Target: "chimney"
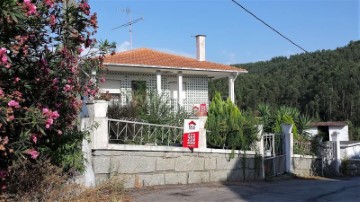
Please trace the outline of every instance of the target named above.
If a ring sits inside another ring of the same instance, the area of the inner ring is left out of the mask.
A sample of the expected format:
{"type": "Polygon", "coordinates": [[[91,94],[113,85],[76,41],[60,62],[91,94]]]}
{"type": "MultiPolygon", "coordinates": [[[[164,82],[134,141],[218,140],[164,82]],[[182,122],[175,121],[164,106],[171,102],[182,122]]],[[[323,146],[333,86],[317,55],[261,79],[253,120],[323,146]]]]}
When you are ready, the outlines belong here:
{"type": "Polygon", "coordinates": [[[203,35],[197,35],[195,36],[196,38],[196,50],[197,48],[196,52],[196,54],[197,52],[196,57],[198,61],[205,61],[205,37],[207,36],[203,35]]]}

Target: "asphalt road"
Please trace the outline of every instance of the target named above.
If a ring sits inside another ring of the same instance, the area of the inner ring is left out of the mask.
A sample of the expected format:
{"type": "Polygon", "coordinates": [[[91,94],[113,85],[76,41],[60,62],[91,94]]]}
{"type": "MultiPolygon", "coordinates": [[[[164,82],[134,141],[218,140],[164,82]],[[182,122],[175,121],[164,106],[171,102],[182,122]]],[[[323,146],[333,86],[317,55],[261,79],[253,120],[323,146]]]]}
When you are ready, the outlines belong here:
{"type": "Polygon", "coordinates": [[[250,201],[254,201],[258,202],[263,201],[335,201],[355,201],[360,202],[360,177],[356,177],[352,178],[308,180],[300,179],[293,179],[269,182],[255,182],[232,184],[206,184],[167,186],[162,186],[130,191],[134,202],[153,202],[157,201],[162,202],[175,202],[179,201],[194,202],[213,202],[250,201]]]}

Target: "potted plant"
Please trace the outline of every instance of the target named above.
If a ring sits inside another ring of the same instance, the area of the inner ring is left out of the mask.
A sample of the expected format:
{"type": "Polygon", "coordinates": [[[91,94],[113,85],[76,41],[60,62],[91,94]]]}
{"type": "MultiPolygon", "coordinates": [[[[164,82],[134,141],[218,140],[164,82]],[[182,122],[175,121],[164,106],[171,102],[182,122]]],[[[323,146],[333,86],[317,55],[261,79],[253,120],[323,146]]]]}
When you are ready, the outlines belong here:
{"type": "Polygon", "coordinates": [[[108,91],[105,93],[100,93],[99,95],[95,96],[93,100],[87,102],[87,105],[89,117],[106,117],[107,113],[108,103],[109,102],[111,98],[111,93],[110,95],[108,91]]]}

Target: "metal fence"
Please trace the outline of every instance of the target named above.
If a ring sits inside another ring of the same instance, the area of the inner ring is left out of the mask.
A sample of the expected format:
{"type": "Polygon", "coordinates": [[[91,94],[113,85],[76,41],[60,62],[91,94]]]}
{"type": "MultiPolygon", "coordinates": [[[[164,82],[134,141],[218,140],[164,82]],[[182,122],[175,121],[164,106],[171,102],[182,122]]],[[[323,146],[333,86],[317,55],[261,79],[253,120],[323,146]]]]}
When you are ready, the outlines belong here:
{"type": "Polygon", "coordinates": [[[284,153],[283,142],[283,136],[282,134],[278,134],[267,133],[263,134],[264,144],[264,156],[265,158],[270,157],[272,157],[285,154],[284,153]]]}
{"type": "Polygon", "coordinates": [[[265,133],[267,134],[263,134],[264,146],[264,164],[265,176],[268,177],[276,176],[285,173],[286,169],[286,163],[284,149],[284,139],[282,134],[273,134],[265,133]]]}
{"type": "Polygon", "coordinates": [[[129,144],[144,145],[156,145],[177,146],[181,145],[183,131],[182,127],[171,126],[165,125],[152,124],[141,122],[130,121],[126,120],[108,119],[109,139],[109,143],[129,144]]]}

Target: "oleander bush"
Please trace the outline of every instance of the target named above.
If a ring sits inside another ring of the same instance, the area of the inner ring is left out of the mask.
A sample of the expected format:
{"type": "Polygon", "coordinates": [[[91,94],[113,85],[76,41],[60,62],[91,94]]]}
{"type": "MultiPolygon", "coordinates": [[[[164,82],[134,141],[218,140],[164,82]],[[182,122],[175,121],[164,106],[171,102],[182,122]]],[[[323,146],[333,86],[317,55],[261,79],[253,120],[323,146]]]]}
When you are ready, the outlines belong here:
{"type": "Polygon", "coordinates": [[[96,84],[99,79],[95,77],[89,78],[91,70],[99,72],[104,69],[102,63],[104,55],[115,48],[113,44],[106,41],[97,45],[96,41],[93,37],[97,28],[97,18],[96,13],[90,15],[90,7],[87,0],[72,1],[64,0],[0,0],[0,179],[1,189],[5,191],[10,179],[17,176],[11,176],[12,170],[19,164],[37,163],[39,159],[46,159],[52,164],[68,170],[75,167],[80,172],[83,168],[83,158],[81,152],[81,143],[87,133],[79,131],[76,126],[76,121],[82,104],[80,96],[94,96],[98,91],[96,84]],[[95,51],[83,51],[91,49],[95,51]]]}

